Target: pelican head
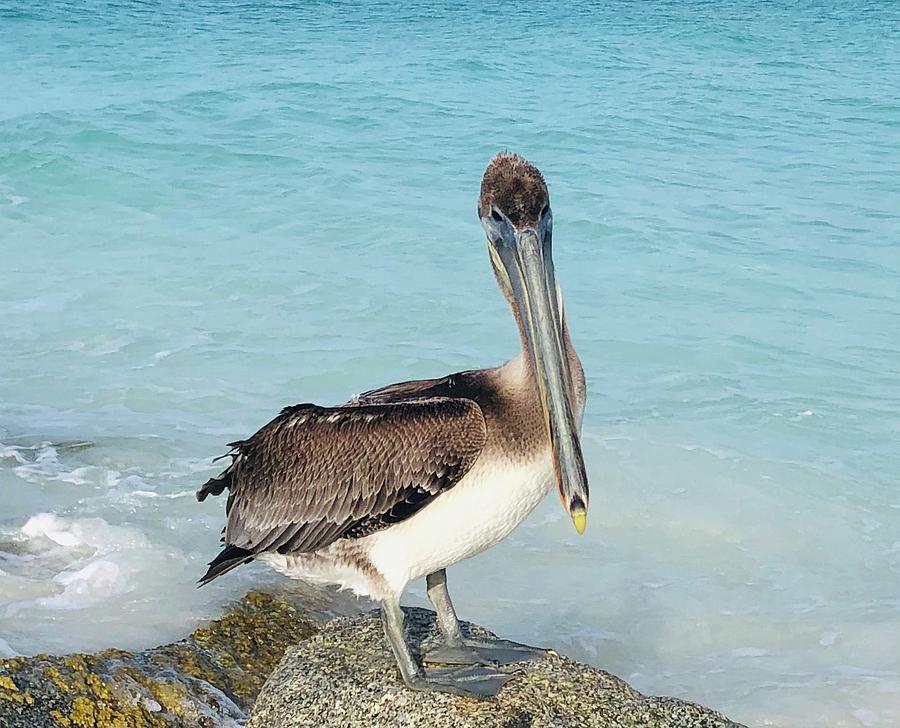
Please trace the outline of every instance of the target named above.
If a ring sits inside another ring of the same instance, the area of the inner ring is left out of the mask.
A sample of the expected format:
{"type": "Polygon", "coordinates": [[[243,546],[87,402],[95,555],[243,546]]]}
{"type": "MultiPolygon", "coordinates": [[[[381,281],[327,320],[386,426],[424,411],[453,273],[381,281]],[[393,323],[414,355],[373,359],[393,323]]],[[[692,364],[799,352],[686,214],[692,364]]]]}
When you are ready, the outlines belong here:
{"type": "Polygon", "coordinates": [[[564,351],[564,335],[561,293],[557,285],[552,257],[552,217],[547,186],[541,173],[534,165],[514,154],[502,153],[493,158],[484,173],[479,200],[479,215],[486,234],[492,262],[499,285],[514,311],[521,328],[526,354],[530,360],[543,411],[545,428],[552,448],[556,483],[564,508],[569,512],[578,534],[584,531],[589,498],[589,490],[574,412],[574,391],[567,357],[564,351]]]}

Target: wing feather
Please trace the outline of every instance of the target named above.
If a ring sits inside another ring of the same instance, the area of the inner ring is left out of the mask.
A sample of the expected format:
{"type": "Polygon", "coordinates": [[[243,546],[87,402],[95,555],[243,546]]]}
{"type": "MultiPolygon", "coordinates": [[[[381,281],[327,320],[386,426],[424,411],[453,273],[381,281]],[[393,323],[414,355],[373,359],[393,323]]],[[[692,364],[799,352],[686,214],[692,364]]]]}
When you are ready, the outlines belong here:
{"type": "Polygon", "coordinates": [[[434,397],[416,400],[326,408],[307,404],[287,408],[250,438],[232,443],[232,465],[197,491],[200,500],[229,488],[225,545],[252,555],[264,551],[307,552],[318,550],[340,538],[363,535],[407,517],[454,484],[470,469],[483,448],[486,432],[483,414],[473,399],[434,397]]]}

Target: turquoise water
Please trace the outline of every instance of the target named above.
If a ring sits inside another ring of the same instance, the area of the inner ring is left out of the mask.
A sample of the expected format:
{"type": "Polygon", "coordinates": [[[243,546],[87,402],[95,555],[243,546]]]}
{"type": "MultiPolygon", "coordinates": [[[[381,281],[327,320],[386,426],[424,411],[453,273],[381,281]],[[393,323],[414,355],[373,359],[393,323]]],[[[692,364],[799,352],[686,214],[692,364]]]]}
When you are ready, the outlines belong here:
{"type": "MultiPolygon", "coordinates": [[[[593,497],[589,532],[580,539],[552,497],[502,545],[450,571],[459,612],[512,638],[548,644],[617,673],[645,692],[691,697],[751,724],[783,726],[895,726],[900,720],[900,6],[893,3],[663,3],[430,5],[327,4],[47,4],[0,3],[0,654],[149,645],[177,637],[251,585],[276,581],[262,569],[247,568],[198,591],[192,585],[216,549],[223,503],[196,504],[192,494],[228,441],[250,434],[286,403],[339,401],[378,384],[498,363],[516,352],[516,332],[491,275],[474,207],[480,175],[491,154],[508,147],[534,160],[548,177],[554,209],[556,263],[590,389],[584,437],[593,497]]],[[[408,603],[422,603],[425,589],[416,584],[408,603]]]]}

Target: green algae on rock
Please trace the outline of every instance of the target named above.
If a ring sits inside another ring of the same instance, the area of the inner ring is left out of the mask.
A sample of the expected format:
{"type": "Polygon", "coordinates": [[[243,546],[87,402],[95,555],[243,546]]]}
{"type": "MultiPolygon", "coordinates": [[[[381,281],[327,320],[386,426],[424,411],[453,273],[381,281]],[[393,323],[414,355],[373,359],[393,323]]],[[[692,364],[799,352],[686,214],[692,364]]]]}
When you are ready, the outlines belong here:
{"type": "MultiPolygon", "coordinates": [[[[288,651],[281,663],[263,687],[246,728],[396,728],[400,727],[447,728],[734,728],[740,727],[716,711],[676,699],[644,696],[613,675],[557,655],[516,666],[521,673],[503,687],[495,701],[481,702],[445,694],[412,692],[401,684],[396,666],[384,639],[380,618],[374,613],[330,622],[318,634],[288,651]]],[[[433,612],[407,608],[407,629],[413,645],[437,639],[433,612]]],[[[464,630],[474,635],[489,636],[488,631],[464,623],[464,630]]]]}
{"type": "Polygon", "coordinates": [[[252,591],[221,618],[194,631],[186,640],[136,653],[111,649],[93,655],[77,654],[60,657],[41,655],[0,660],[0,728],[205,728],[239,726],[267,677],[280,660],[286,648],[317,631],[313,623],[287,601],[252,591]]]}

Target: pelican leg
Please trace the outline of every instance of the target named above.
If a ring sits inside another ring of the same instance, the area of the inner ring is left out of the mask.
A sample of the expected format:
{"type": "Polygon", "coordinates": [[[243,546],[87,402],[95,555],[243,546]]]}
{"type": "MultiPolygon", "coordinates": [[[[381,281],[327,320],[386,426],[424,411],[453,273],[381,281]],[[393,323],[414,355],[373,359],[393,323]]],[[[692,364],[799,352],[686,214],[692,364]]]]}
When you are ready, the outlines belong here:
{"type": "Polygon", "coordinates": [[[427,664],[468,665],[505,665],[535,659],[541,659],[547,656],[550,651],[506,640],[478,638],[462,638],[459,622],[447,589],[446,571],[442,569],[427,576],[427,593],[435,609],[438,624],[444,638],[444,642],[429,649],[423,655],[423,661],[427,664]]]}
{"type": "Polygon", "coordinates": [[[489,667],[474,665],[432,670],[426,673],[414,659],[404,635],[404,615],[397,599],[382,602],[381,607],[382,621],[404,683],[413,690],[444,692],[477,699],[487,699],[495,697],[503,685],[515,676],[489,667]]]}

